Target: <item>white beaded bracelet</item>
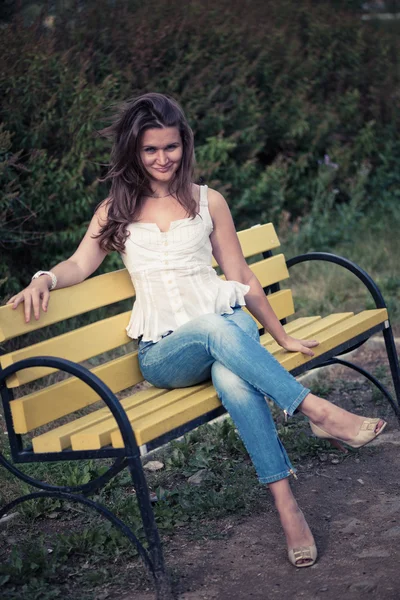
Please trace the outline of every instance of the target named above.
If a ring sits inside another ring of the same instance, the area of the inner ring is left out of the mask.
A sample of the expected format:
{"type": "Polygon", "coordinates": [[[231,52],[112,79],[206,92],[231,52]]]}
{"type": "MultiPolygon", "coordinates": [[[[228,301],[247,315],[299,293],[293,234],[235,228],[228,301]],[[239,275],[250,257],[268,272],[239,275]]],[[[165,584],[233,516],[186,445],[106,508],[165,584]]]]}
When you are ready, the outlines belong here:
{"type": "Polygon", "coordinates": [[[57,283],[57,278],[55,274],[53,272],[49,271],[38,271],[33,275],[32,280],[36,279],[43,275],[47,275],[51,277],[51,285],[49,289],[50,291],[54,289],[56,287],[57,283]]]}

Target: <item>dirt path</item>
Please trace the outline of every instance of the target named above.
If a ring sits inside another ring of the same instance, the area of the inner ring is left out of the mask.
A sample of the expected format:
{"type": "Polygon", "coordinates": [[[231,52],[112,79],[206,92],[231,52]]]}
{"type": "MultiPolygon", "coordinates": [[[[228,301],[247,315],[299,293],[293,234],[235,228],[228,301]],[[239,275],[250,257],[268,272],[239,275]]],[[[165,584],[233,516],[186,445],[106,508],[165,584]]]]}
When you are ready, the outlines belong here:
{"type": "MultiPolygon", "coordinates": [[[[180,600],[258,600],[303,598],[309,600],[357,600],[367,598],[400,600],[400,489],[399,476],[400,430],[385,403],[373,402],[370,391],[365,397],[358,397],[359,412],[380,414],[389,419],[387,431],[380,439],[338,464],[332,464],[331,460],[312,459],[299,467],[299,479],[293,483],[293,489],[314,533],[319,553],[318,563],[311,568],[296,569],[288,562],[282,533],[268,494],[264,513],[241,519],[235,516],[219,521],[214,534],[219,532],[222,538],[194,541],[180,532],[170,541],[166,554],[167,562],[177,575],[176,592],[180,600]]],[[[383,347],[372,342],[358,351],[353,362],[358,362],[373,371],[376,365],[385,363],[383,347]]],[[[350,382],[359,377],[336,368],[329,373],[329,377],[345,377],[350,382]]],[[[152,593],[136,594],[124,596],[123,600],[149,600],[154,598],[152,593]]],[[[350,389],[343,403],[355,403],[350,389]]]]}
{"type": "MultiPolygon", "coordinates": [[[[398,445],[384,444],[375,455],[362,458],[355,473],[354,463],[348,462],[318,470],[319,473],[303,473],[294,487],[297,498],[308,518],[316,539],[320,557],[316,565],[307,569],[294,569],[286,559],[283,538],[276,516],[269,505],[265,514],[251,517],[241,522],[227,521],[224,527],[231,527],[228,541],[213,540],[185,547],[183,557],[178,544],[170,555],[171,564],[176,562],[181,572],[181,587],[190,589],[182,594],[182,600],[207,599],[231,600],[236,599],[298,598],[335,600],[339,598],[360,599],[367,595],[388,600],[400,598],[399,544],[400,540],[400,502],[398,478],[398,445]]],[[[400,433],[393,438],[400,444],[400,433]]]]}

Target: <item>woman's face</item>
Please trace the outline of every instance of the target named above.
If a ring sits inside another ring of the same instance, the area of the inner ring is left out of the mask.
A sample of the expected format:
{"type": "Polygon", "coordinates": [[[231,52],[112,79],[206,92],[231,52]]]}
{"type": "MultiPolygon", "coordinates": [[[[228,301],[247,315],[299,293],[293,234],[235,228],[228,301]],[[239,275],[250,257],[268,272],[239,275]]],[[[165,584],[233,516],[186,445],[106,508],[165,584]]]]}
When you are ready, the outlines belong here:
{"type": "Polygon", "coordinates": [[[181,163],[183,152],[182,142],[180,133],[178,127],[167,127],[162,129],[156,128],[151,128],[146,130],[142,137],[140,145],[140,156],[144,167],[152,180],[165,183],[172,181],[181,163]]]}

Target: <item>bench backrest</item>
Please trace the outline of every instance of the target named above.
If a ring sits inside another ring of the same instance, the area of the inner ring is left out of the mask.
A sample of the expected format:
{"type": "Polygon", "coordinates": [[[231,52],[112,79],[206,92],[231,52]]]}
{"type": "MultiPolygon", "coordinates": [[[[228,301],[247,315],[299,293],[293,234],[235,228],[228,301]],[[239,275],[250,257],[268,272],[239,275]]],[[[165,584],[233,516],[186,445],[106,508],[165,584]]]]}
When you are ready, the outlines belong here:
{"type": "MultiPolygon", "coordinates": [[[[79,363],[103,355],[103,363],[92,369],[116,394],[143,381],[137,357],[137,350],[131,350],[126,345],[132,341],[127,335],[125,330],[130,314],[129,310],[19,349],[9,351],[0,356],[0,366],[4,368],[22,359],[38,356],[54,356],[71,360],[79,363]],[[104,354],[126,347],[125,355],[104,360],[104,354]]],[[[33,318],[29,324],[25,324],[22,304],[14,311],[9,304],[0,308],[0,343],[4,342],[48,326],[135,296],[135,291],[126,269],[93,277],[77,285],[52,292],[48,313],[42,313],[38,322],[33,318]]],[[[7,379],[7,387],[11,389],[18,388],[15,395],[21,396],[11,402],[14,429],[17,434],[23,434],[94,403],[99,399],[94,391],[74,377],[48,384],[47,375],[55,371],[41,366],[19,371],[7,379]]],[[[251,263],[250,267],[259,280],[263,288],[267,288],[289,277],[283,254],[272,256],[270,251],[280,246],[273,224],[266,224],[249,228],[238,233],[243,253],[247,260],[261,255],[266,257],[251,263]]],[[[293,299],[290,289],[270,293],[269,300],[278,318],[282,319],[294,313],[293,299]]],[[[214,268],[218,264],[213,260],[214,268]]]]}

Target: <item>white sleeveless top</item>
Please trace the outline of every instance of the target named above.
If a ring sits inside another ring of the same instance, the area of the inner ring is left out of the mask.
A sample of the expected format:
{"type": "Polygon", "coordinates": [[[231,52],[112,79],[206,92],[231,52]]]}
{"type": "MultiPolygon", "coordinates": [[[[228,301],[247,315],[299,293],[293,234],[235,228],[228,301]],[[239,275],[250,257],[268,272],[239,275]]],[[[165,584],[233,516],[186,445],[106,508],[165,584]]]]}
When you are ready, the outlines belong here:
{"type": "Polygon", "coordinates": [[[126,329],[129,337],[135,339],[141,336],[143,341],[159,341],[166,332],[173,331],[197,316],[210,313],[225,314],[233,314],[232,306],[245,305],[244,295],[250,290],[250,286],[231,280],[221,280],[212,266],[212,248],[210,238],[213,228],[213,223],[208,209],[207,186],[200,186],[200,197],[199,212],[194,219],[190,217],[172,221],[168,232],[161,232],[155,223],[134,222],[127,226],[129,236],[126,241],[125,252],[121,257],[130,275],[136,291],[136,298],[129,323],[126,329]]]}

